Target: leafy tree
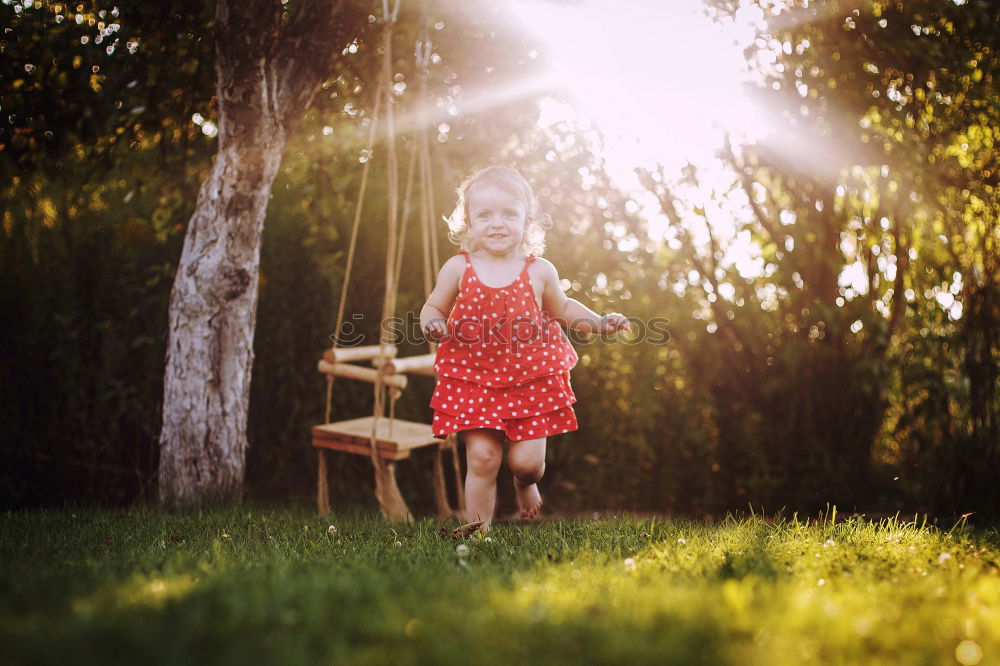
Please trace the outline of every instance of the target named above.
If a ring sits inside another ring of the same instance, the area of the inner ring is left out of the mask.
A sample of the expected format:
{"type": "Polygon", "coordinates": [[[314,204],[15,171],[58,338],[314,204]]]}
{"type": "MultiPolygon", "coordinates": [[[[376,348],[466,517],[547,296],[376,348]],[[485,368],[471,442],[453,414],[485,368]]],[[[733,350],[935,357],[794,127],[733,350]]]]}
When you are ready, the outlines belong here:
{"type": "MultiPolygon", "coordinates": [[[[926,338],[931,322],[938,321],[970,344],[963,354],[938,350],[949,359],[964,357],[972,394],[969,405],[976,447],[968,452],[974,461],[996,461],[996,339],[989,331],[995,329],[996,205],[996,160],[989,118],[996,118],[996,80],[985,64],[995,50],[995,11],[986,3],[872,3],[863,10],[848,2],[794,3],[769,19],[769,26],[746,53],[761,65],[762,82],[755,95],[777,120],[777,131],[759,144],[720,151],[735,173],[735,189],[715,195],[740,199],[753,213],[741,226],[760,249],[761,271],[749,277],[722,260],[727,239],[715,238],[703,208],[678,199],[667,174],[645,172],[645,180],[677,230],[684,262],[673,267],[671,280],[689,282],[692,305],[703,311],[724,365],[703,364],[705,388],[714,398],[723,484],[739,493],[759,470],[782,470],[778,481],[762,485],[758,497],[773,501],[818,499],[864,506],[877,486],[871,467],[878,441],[889,405],[908,398],[909,385],[896,383],[890,372],[914,331],[926,338]],[[944,316],[926,276],[953,283],[954,276],[972,275],[962,287],[971,317],[944,316]],[[698,245],[689,230],[701,217],[706,223],[708,243],[698,245]]],[[[718,16],[735,12],[735,3],[712,3],[718,16]]],[[[986,478],[967,468],[966,481],[986,478]]],[[[944,416],[946,401],[929,410],[944,416]]]]}

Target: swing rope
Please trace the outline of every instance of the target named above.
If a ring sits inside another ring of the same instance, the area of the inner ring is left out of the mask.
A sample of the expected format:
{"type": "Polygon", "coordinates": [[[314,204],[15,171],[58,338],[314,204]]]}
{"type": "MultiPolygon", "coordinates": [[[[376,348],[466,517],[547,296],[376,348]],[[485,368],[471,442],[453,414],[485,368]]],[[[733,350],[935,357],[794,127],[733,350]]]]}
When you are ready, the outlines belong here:
{"type": "MultiPolygon", "coordinates": [[[[391,76],[392,56],[391,51],[393,22],[387,19],[383,48],[383,83],[381,94],[385,95],[387,174],[387,244],[385,266],[386,278],[380,329],[380,356],[385,359],[387,347],[392,342],[385,323],[394,313],[397,294],[397,282],[394,261],[397,251],[399,190],[398,175],[398,154],[396,148],[395,125],[391,89],[391,76]]],[[[372,461],[378,467],[382,466],[377,450],[377,427],[379,420],[385,414],[385,397],[383,365],[377,374],[374,386],[374,409],[370,442],[372,461]]],[[[394,412],[395,396],[391,398],[394,412]]]]}
{"type": "MultiPolygon", "coordinates": [[[[348,290],[352,273],[359,229],[366,193],[382,98],[382,90],[386,73],[383,69],[374,103],[374,107],[364,152],[367,157],[364,163],[348,249],[344,277],[339,301],[335,328],[331,348],[334,353],[338,346],[339,336],[343,322],[348,290]]],[[[332,389],[335,375],[329,374],[327,378],[325,416],[325,424],[331,423],[332,389]]]]}
{"type": "MultiPolygon", "coordinates": [[[[415,173],[419,170],[418,196],[420,200],[416,209],[420,217],[422,239],[425,292],[430,295],[432,280],[432,267],[438,265],[437,241],[431,227],[433,208],[430,153],[423,107],[419,110],[421,121],[408,161],[402,214],[400,214],[399,169],[392,85],[392,36],[401,0],[396,0],[394,9],[390,14],[388,0],[383,0],[382,65],[367,139],[366,154],[348,248],[345,272],[338,306],[336,327],[331,350],[336,364],[337,337],[343,325],[348,290],[353,268],[361,219],[380,114],[384,103],[387,167],[387,240],[385,266],[385,286],[380,329],[379,356],[382,361],[375,376],[372,426],[369,441],[369,452],[376,474],[375,494],[387,518],[412,520],[394,481],[394,467],[378,456],[378,423],[386,414],[386,400],[388,396],[389,438],[395,421],[395,404],[401,392],[397,387],[386,387],[384,375],[389,348],[394,342],[387,322],[396,310],[406,235],[413,210],[412,199],[415,173]]],[[[430,42],[423,32],[417,43],[418,66],[423,68],[419,99],[425,98],[430,42]]],[[[333,374],[327,374],[325,422],[331,424],[333,374]]],[[[431,345],[431,352],[435,351],[437,345],[431,345]]]]}

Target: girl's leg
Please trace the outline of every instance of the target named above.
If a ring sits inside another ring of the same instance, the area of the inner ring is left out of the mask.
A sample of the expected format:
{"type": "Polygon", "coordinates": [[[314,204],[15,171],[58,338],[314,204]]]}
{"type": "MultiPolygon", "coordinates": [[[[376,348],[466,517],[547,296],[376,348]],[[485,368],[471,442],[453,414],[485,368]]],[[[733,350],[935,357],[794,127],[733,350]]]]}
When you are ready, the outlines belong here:
{"type": "Polygon", "coordinates": [[[535,439],[511,442],[508,451],[508,462],[515,479],[515,486],[519,510],[519,517],[523,520],[534,519],[541,507],[542,501],[537,484],[544,474],[545,462],[546,438],[535,439]]]}
{"type": "Polygon", "coordinates": [[[492,520],[496,501],[496,481],[502,459],[502,443],[505,435],[500,431],[489,429],[476,429],[463,432],[467,457],[467,474],[465,487],[467,510],[467,517],[470,522],[484,520],[484,528],[488,528],[492,520]]]}

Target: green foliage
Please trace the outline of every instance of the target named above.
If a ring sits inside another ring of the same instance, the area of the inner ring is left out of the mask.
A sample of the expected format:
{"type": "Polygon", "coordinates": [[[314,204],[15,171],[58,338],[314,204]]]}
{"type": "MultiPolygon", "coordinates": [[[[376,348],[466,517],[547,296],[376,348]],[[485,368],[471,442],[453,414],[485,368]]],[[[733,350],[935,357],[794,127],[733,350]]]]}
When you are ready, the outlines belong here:
{"type": "Polygon", "coordinates": [[[14,173],[68,167],[83,159],[107,168],[127,152],[159,145],[168,160],[184,162],[196,152],[199,130],[188,121],[196,111],[209,116],[214,82],[214,47],[209,24],[214,13],[212,4],[192,1],[161,3],[119,3],[89,0],[70,4],[47,2],[4,2],[0,7],[5,31],[0,40],[0,107],[0,166],[14,173]]]}
{"type": "Polygon", "coordinates": [[[125,180],[128,168],[147,168],[137,159],[124,168],[109,170],[101,182],[91,182],[82,166],[68,169],[60,178],[34,178],[27,184],[17,178],[4,189],[6,233],[0,235],[0,284],[0,310],[11,325],[2,328],[2,344],[10,351],[0,362],[3,455],[7,456],[2,495],[4,503],[38,503],[73,495],[112,502],[126,501],[149,489],[149,466],[155,463],[162,377],[164,315],[183,226],[191,211],[182,203],[184,182],[175,182],[161,190],[158,183],[141,190],[125,180]]]}
{"type": "MultiPolygon", "coordinates": [[[[537,94],[511,95],[539,72],[541,60],[520,56],[540,47],[506,15],[472,3],[405,3],[396,34],[394,70],[401,164],[407,165],[415,119],[425,110],[433,144],[435,217],[449,214],[456,184],[471,170],[490,163],[514,164],[529,178],[554,221],[546,253],[569,285],[568,294],[600,310],[665,321],[669,342],[580,340],[581,365],[572,373],[581,430],[551,440],[543,489],[550,511],[618,507],[701,516],[748,505],[816,510],[829,501],[863,509],[911,506],[943,515],[975,511],[996,517],[998,327],[996,72],[989,9],[983,2],[853,5],[829,0],[777,17],[767,37],[790,44],[758,95],[786,124],[773,142],[721,154],[742,179],[717,197],[759,204],[740,228],[760,247],[766,274],[746,279],[724,259],[722,237],[698,246],[690,231],[707,220],[706,204],[680,195],[700,174],[649,174],[649,186],[673,212],[674,244],[651,241],[635,206],[604,173],[599,134],[565,122],[538,129],[537,94]],[[412,61],[417,35],[431,36],[437,58],[425,72],[412,61]],[[859,266],[865,288],[841,280],[845,266],[859,266]],[[801,145],[830,159],[806,159],[801,145]],[[942,303],[961,302],[961,317],[942,303]]],[[[198,2],[136,3],[113,14],[107,3],[60,4],[0,5],[10,31],[0,38],[0,163],[13,177],[0,186],[0,320],[0,344],[10,352],[0,357],[0,502],[7,506],[59,504],[68,499],[124,503],[154,491],[167,305],[180,243],[215,147],[210,6],[198,2]]],[[[250,498],[312,496],[316,469],[308,428],[322,419],[324,382],[314,367],[333,330],[378,67],[378,25],[361,5],[350,5],[344,18],[360,28],[289,144],[265,222],[249,431],[247,486],[250,498]]],[[[381,142],[372,152],[373,168],[347,310],[370,342],[375,339],[383,288],[386,157],[381,142]]],[[[372,503],[370,463],[362,456],[331,456],[334,505],[372,503]]],[[[432,512],[430,457],[418,454],[400,466],[400,485],[417,513],[432,512]]],[[[410,227],[398,313],[417,312],[424,299],[418,233],[410,227]]],[[[333,395],[334,419],[367,414],[373,401],[367,386],[338,380],[333,395]]],[[[415,377],[396,409],[404,418],[427,420],[431,381],[415,377]]],[[[506,469],[501,479],[501,512],[511,511],[513,500],[506,469]]],[[[730,573],[765,567],[752,557],[729,562],[730,573]]],[[[445,257],[451,251],[442,223],[435,229],[445,257]]],[[[712,2],[722,14],[734,3],[712,2]]]]}
{"type": "Polygon", "coordinates": [[[146,510],[119,512],[85,510],[10,514],[0,517],[0,590],[0,657],[6,663],[220,663],[509,663],[523,658],[545,663],[799,664],[805,661],[840,664],[987,663],[1000,647],[995,608],[1000,604],[1000,534],[961,523],[945,530],[917,520],[848,518],[825,514],[813,520],[727,516],[720,524],[621,516],[493,527],[489,540],[470,540],[463,559],[451,539],[439,539],[434,521],[395,526],[347,512],[322,520],[308,507],[286,509],[255,504],[240,510],[176,514],[146,510]]]}
{"type": "MultiPolygon", "coordinates": [[[[747,277],[720,250],[733,240],[714,236],[704,206],[676,194],[700,178],[693,166],[677,178],[661,171],[644,173],[646,187],[659,198],[678,242],[677,257],[666,265],[666,281],[675,286],[695,318],[709,322],[674,337],[692,368],[697,394],[707,396],[718,438],[713,453],[727,507],[746,494],[766,505],[814,506],[825,499],[858,506],[922,496],[920,506],[953,512],[1000,505],[996,488],[980,470],[1000,466],[997,381],[1000,356],[998,292],[997,159],[989,118],[998,118],[996,77],[984,61],[995,62],[995,12],[985,3],[872,3],[863,10],[850,3],[790,3],[746,52],[751,62],[769,62],[754,96],[776,120],[774,133],[753,146],[719,151],[738,177],[732,190],[712,192],[712,199],[749,203],[752,212],[739,229],[760,247],[762,271],[747,277]],[[708,228],[708,243],[694,242],[692,228],[708,228]]],[[[709,3],[721,16],[736,10],[735,3],[709,3]]]]}

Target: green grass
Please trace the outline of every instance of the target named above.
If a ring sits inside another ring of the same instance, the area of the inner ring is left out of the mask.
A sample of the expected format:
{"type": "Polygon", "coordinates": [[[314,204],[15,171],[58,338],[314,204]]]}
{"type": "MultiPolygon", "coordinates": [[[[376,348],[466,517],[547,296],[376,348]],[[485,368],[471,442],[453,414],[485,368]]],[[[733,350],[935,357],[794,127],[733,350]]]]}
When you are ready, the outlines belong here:
{"type": "Polygon", "coordinates": [[[975,530],[962,523],[948,531],[891,518],[874,523],[860,518],[811,525],[798,519],[728,518],[719,524],[608,516],[597,520],[554,520],[535,526],[498,525],[488,541],[469,541],[469,557],[459,560],[454,542],[439,538],[435,520],[394,527],[368,515],[342,515],[322,520],[306,508],[250,508],[183,514],[153,511],[59,511],[8,513],[0,517],[0,663],[408,664],[510,664],[521,658],[541,663],[774,664],[996,664],[1000,662],[1000,539],[997,529],[975,530]]]}

